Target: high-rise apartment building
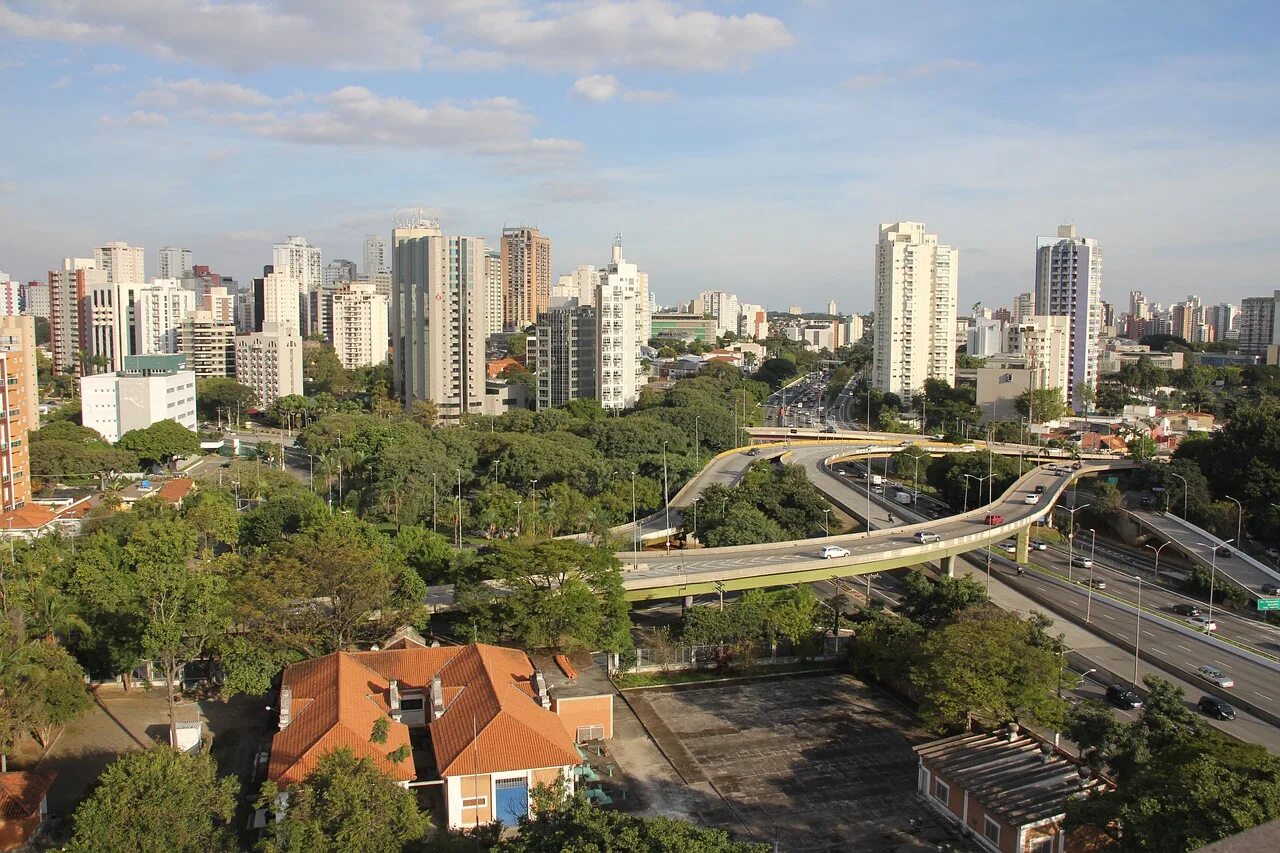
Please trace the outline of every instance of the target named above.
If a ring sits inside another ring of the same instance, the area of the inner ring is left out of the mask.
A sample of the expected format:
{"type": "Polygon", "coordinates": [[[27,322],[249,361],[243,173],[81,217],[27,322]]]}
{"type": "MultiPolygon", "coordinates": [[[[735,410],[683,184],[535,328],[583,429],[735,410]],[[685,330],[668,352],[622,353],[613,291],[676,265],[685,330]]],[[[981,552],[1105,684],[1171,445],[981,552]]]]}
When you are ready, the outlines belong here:
{"type": "Polygon", "coordinates": [[[254,316],[253,331],[263,331],[269,324],[284,333],[300,334],[297,281],[293,278],[277,271],[271,266],[265,266],[263,278],[253,279],[253,306],[254,316]]]}
{"type": "Polygon", "coordinates": [[[41,282],[37,281],[31,281],[27,283],[23,291],[23,313],[29,316],[50,319],[52,311],[51,289],[48,281],[41,282]]]}
{"type": "Polygon", "coordinates": [[[1026,322],[1034,315],[1035,311],[1034,295],[1029,292],[1017,294],[1014,298],[1009,320],[1013,323],[1021,323],[1026,322]]]}
{"type": "Polygon", "coordinates": [[[533,357],[531,367],[536,375],[536,405],[539,410],[564,405],[573,400],[598,398],[596,375],[598,371],[596,309],[592,306],[579,304],[577,299],[567,299],[564,304],[552,307],[538,316],[535,335],[529,346],[533,357]]]}
{"type": "Polygon", "coordinates": [[[236,331],[234,323],[219,318],[213,311],[198,309],[187,313],[180,322],[176,332],[176,351],[186,355],[188,365],[198,378],[211,377],[235,377],[236,331]]]}
{"type": "Polygon", "coordinates": [[[269,323],[263,330],[235,337],[235,377],[237,381],[252,388],[257,396],[257,404],[261,407],[268,407],[281,397],[304,394],[303,381],[303,341],[293,328],[281,328],[269,323]]]}
{"type": "Polygon", "coordinates": [[[1066,401],[1066,389],[1070,379],[1071,342],[1069,317],[1036,315],[1021,323],[1011,323],[1004,330],[1004,353],[1023,356],[1028,367],[1035,371],[1033,386],[1037,390],[1058,388],[1063,392],[1063,400],[1066,401]]]}
{"type": "Polygon", "coordinates": [[[905,400],[922,391],[926,380],[932,378],[955,384],[955,340],[957,317],[958,252],[954,247],[938,243],[936,235],[927,234],[923,222],[881,223],[876,251],[876,301],[872,375],[875,388],[896,394],[905,400]]]}
{"type": "Polygon", "coordinates": [[[721,291],[702,291],[695,300],[692,313],[701,313],[709,315],[716,319],[717,336],[722,336],[727,332],[737,332],[741,310],[739,298],[734,294],[721,291]]]}
{"type": "Polygon", "coordinates": [[[206,288],[196,301],[196,305],[199,310],[209,311],[216,322],[235,324],[235,297],[226,286],[218,285],[206,288]]]}
{"type": "MultiPolygon", "coordinates": [[[[422,220],[392,229],[392,265],[395,287],[391,316],[394,388],[407,406],[420,399],[435,402],[440,417],[446,422],[457,422],[462,415],[482,413],[485,395],[485,339],[488,326],[484,241],[477,237],[443,236],[436,221],[422,220]]],[[[504,273],[507,249],[503,248],[504,273]]]]}
{"type": "Polygon", "coordinates": [[[551,283],[551,240],[532,227],[521,226],[503,229],[501,240],[501,258],[504,294],[504,328],[511,330],[522,330],[534,324],[538,315],[550,305],[551,283]]]}
{"type": "Polygon", "coordinates": [[[0,315],[17,315],[23,313],[23,293],[24,287],[21,282],[12,280],[8,274],[0,272],[0,315]]]}
{"type": "Polygon", "coordinates": [[[355,369],[385,363],[388,355],[389,307],[386,298],[378,294],[375,287],[370,283],[362,281],[347,283],[335,291],[332,298],[332,340],[335,351],[344,368],[355,369]]]}
{"type": "Polygon", "coordinates": [[[1058,227],[1056,237],[1038,240],[1036,274],[1036,315],[1067,316],[1070,320],[1072,354],[1067,399],[1074,409],[1081,412],[1085,406],[1076,391],[1081,386],[1096,390],[1098,374],[1099,339],[1102,329],[1102,251],[1095,239],[1080,237],[1074,224],[1058,227]]]}
{"type": "Polygon", "coordinates": [[[126,242],[114,241],[94,249],[94,266],[103,272],[107,282],[141,284],[145,282],[145,252],[143,248],[129,246],[126,242]]]}
{"type": "Polygon", "coordinates": [[[763,306],[754,304],[741,304],[740,310],[738,334],[749,339],[766,340],[769,335],[769,326],[767,312],[763,306]]]}
{"type": "Polygon", "coordinates": [[[192,252],[188,249],[175,246],[164,246],[159,251],[159,278],[180,280],[189,274],[193,269],[192,258],[192,252]]]}
{"type": "Polygon", "coordinates": [[[81,319],[84,336],[82,343],[88,357],[87,371],[92,372],[122,370],[124,357],[133,353],[134,336],[131,320],[135,297],[141,284],[131,284],[119,281],[103,281],[90,287],[81,312],[81,319]]]}
{"type": "Polygon", "coordinates": [[[593,265],[578,265],[571,273],[559,276],[557,283],[552,287],[552,298],[577,299],[580,306],[589,306],[594,304],[595,292],[598,286],[600,278],[599,270],[593,265]]]}
{"type": "Polygon", "coordinates": [[[0,321],[0,402],[0,509],[7,512],[23,505],[31,499],[28,433],[38,425],[35,371],[34,320],[30,317],[4,316],[0,321]]]}
{"type": "Polygon", "coordinates": [[[165,420],[172,420],[192,431],[197,430],[195,386],[195,375],[186,365],[185,355],[178,354],[126,356],[119,371],[84,377],[80,379],[82,424],[95,430],[113,444],[125,433],[137,429],[144,429],[165,420]]]}
{"type": "Polygon", "coordinates": [[[1221,303],[1213,306],[1206,306],[1204,310],[1204,322],[1213,329],[1213,340],[1220,341],[1227,340],[1236,328],[1237,308],[1233,303],[1221,303]]]}
{"type": "Polygon", "coordinates": [[[348,282],[354,281],[358,278],[356,263],[346,259],[335,259],[324,266],[321,284],[335,288],[348,282]]]}
{"type": "Polygon", "coordinates": [[[1141,320],[1145,320],[1151,318],[1151,307],[1142,291],[1131,291],[1129,295],[1129,312],[1130,316],[1141,320]]]}
{"type": "Polygon", "coordinates": [[[986,358],[997,354],[1003,351],[1004,339],[1004,322],[999,319],[978,319],[968,326],[967,332],[966,351],[969,356],[980,358],[986,358]]]}
{"type": "Polygon", "coordinates": [[[622,409],[634,406],[638,399],[642,372],[641,347],[647,343],[650,330],[647,278],[636,266],[623,258],[620,236],[614,243],[610,264],[600,272],[600,281],[596,295],[599,399],[604,409],[622,409]]]}
{"type": "Polygon", "coordinates": [[[487,304],[486,309],[486,336],[503,332],[504,320],[502,263],[500,250],[493,248],[485,248],[485,283],[487,304]]]}
{"type": "MultiPolygon", "coordinates": [[[[292,283],[295,306],[294,310],[298,317],[294,325],[300,334],[310,334],[316,331],[311,308],[311,296],[319,289],[323,281],[323,270],[321,250],[309,242],[304,236],[290,235],[284,242],[273,245],[273,269],[276,274],[292,283]]],[[[288,325],[286,321],[280,320],[281,325],[288,325]]]]}
{"type": "Polygon", "coordinates": [[[49,271],[51,345],[54,371],[65,374],[78,374],[83,370],[82,355],[88,337],[82,321],[86,298],[95,286],[105,281],[105,276],[92,259],[64,258],[60,269],[49,271]]]}
{"type": "Polygon", "coordinates": [[[1266,357],[1268,345],[1280,344],[1280,289],[1271,297],[1251,297],[1243,299],[1237,323],[1239,352],[1266,357]]]}
{"type": "Polygon", "coordinates": [[[137,354],[165,354],[178,352],[178,328],[184,317],[196,308],[196,294],[182,287],[178,279],[156,278],[151,284],[137,289],[135,295],[133,318],[133,337],[137,344],[137,354]]]}
{"type": "Polygon", "coordinates": [[[378,273],[387,273],[391,272],[386,241],[382,236],[375,234],[365,236],[363,246],[364,276],[370,277],[378,273]]]}

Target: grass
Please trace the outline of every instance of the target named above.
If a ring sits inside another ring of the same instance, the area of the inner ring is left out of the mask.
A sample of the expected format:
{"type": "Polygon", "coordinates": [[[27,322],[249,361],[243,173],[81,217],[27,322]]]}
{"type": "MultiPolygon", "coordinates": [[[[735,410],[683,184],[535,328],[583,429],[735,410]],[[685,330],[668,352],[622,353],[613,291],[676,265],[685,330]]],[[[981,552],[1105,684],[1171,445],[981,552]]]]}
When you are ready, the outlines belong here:
{"type": "Polygon", "coordinates": [[[826,668],[831,668],[830,662],[814,661],[775,665],[764,664],[743,671],[726,671],[718,669],[680,670],[667,672],[639,673],[625,673],[614,677],[614,684],[621,690],[650,687],[655,687],[722,680],[730,678],[748,678],[826,668]]]}

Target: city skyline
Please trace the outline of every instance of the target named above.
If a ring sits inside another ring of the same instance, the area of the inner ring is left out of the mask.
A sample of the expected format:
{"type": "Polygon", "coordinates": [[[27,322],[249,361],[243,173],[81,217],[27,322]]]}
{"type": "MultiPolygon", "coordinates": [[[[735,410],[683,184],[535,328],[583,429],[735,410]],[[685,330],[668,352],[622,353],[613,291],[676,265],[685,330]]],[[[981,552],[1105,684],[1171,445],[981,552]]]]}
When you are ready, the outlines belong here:
{"type": "Polygon", "coordinates": [[[400,1],[312,11],[262,3],[241,16],[182,1],[7,5],[0,7],[0,29],[12,44],[1,83],[11,127],[82,126],[77,134],[11,134],[9,170],[0,174],[0,222],[12,240],[0,267],[19,279],[39,279],[64,258],[116,239],[147,248],[147,269],[156,269],[161,245],[190,247],[196,261],[242,281],[259,274],[273,243],[303,233],[330,258],[361,258],[366,233],[389,239],[394,210],[417,206],[496,247],[503,227],[529,223],[556,241],[554,277],[597,260],[603,243],[619,230],[650,273],[663,305],[719,288],[775,309],[793,301],[815,309],[834,297],[846,311],[868,311],[874,288],[871,231],[880,221],[926,221],[966,256],[962,303],[1007,304],[1035,280],[1027,249],[1037,234],[1069,221],[1108,247],[1107,301],[1137,289],[1164,303],[1208,288],[1229,269],[1229,301],[1269,291],[1274,251],[1263,229],[1277,178],[1269,167],[1277,73],[1266,64],[1276,16],[1259,3],[1248,29],[1209,9],[1159,6],[1159,14],[1098,7],[1076,16],[1013,4],[989,4],[980,12],[924,3],[920,27],[903,36],[889,8],[811,2],[781,11],[760,4],[602,3],[534,7],[519,2],[449,5],[426,14],[400,1]],[[95,156],[77,156],[88,133],[95,156]]]}

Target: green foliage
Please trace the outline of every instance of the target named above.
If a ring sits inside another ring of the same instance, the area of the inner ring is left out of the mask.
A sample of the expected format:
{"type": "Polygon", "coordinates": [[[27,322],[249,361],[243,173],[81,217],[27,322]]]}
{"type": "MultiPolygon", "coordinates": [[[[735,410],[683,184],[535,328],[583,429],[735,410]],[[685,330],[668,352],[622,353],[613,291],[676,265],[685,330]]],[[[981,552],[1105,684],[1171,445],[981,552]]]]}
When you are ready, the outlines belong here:
{"type": "Polygon", "coordinates": [[[237,849],[231,826],[239,785],[235,777],[219,777],[213,760],[209,755],[190,756],[167,747],[155,747],[126,754],[107,767],[92,794],[77,807],[72,820],[75,832],[66,849],[72,853],[95,853],[106,850],[135,851],[139,853],[207,853],[237,849]]]}
{"type": "Polygon", "coordinates": [[[212,421],[220,419],[234,420],[237,408],[242,414],[245,409],[253,407],[258,402],[256,392],[251,388],[227,377],[211,376],[196,379],[196,399],[198,411],[202,419],[212,421]]]}
{"type": "Polygon", "coordinates": [[[914,570],[905,577],[901,608],[901,614],[924,628],[932,628],[969,610],[985,605],[988,601],[984,586],[970,575],[959,577],[941,576],[935,582],[920,570],[914,570]]]}
{"type": "Polygon", "coordinates": [[[927,480],[954,509],[962,509],[967,493],[969,509],[984,505],[987,501],[988,494],[1000,495],[1019,477],[1017,460],[993,454],[989,459],[986,452],[948,454],[933,460],[927,468],[927,480]],[[988,481],[979,482],[976,478],[986,478],[990,470],[994,475],[994,486],[988,481]],[[967,480],[965,474],[971,475],[967,480]]]}
{"type": "Polygon", "coordinates": [[[1065,412],[1066,408],[1062,388],[1048,388],[1044,389],[1029,390],[1019,395],[1014,402],[1020,417],[1029,418],[1032,423],[1040,423],[1056,419],[1065,412]]]}
{"type": "Polygon", "coordinates": [[[55,420],[29,435],[30,459],[32,476],[55,481],[74,483],[88,482],[104,473],[132,471],[138,469],[138,459],[134,454],[122,449],[113,448],[95,431],[67,420],[55,420]]]}
{"type": "Polygon", "coordinates": [[[855,626],[849,657],[855,671],[871,675],[888,684],[897,683],[908,675],[924,632],[921,626],[909,619],[903,618],[881,611],[864,612],[862,619],[855,626]]]}
{"type": "Polygon", "coordinates": [[[7,684],[0,683],[0,690],[7,695],[12,694],[13,701],[7,710],[33,733],[42,746],[48,747],[62,727],[86,713],[93,705],[84,682],[84,671],[72,656],[63,648],[42,642],[29,643],[23,650],[24,673],[7,684]]]}
{"type": "Polygon", "coordinates": [[[785,637],[795,644],[804,644],[812,639],[818,621],[820,605],[808,584],[775,591],[749,590],[720,609],[716,606],[699,606],[691,608],[685,613],[682,631],[683,640],[690,645],[772,644],[780,637],[785,637]]]}
{"type": "Polygon", "coordinates": [[[371,742],[379,744],[385,744],[389,733],[390,721],[388,717],[380,716],[374,724],[369,738],[371,742]]]}
{"type": "Polygon", "coordinates": [[[1129,442],[1128,456],[1132,461],[1144,462],[1152,460],[1156,455],[1158,448],[1156,441],[1149,435],[1144,434],[1133,437],[1129,442]]]}
{"type": "MultiPolygon", "coordinates": [[[[315,770],[303,784],[290,787],[288,803],[282,821],[269,824],[270,830],[258,848],[263,853],[298,853],[302,851],[321,850],[337,853],[387,853],[409,849],[423,838],[430,826],[429,816],[418,809],[415,794],[376,768],[369,759],[355,757],[349,749],[339,749],[321,756],[315,770]]],[[[274,791],[267,787],[259,805],[274,807],[274,791]]]]}
{"type": "Polygon", "coordinates": [[[344,369],[332,346],[325,344],[309,342],[304,346],[303,361],[303,369],[304,383],[309,394],[328,393],[337,398],[341,398],[359,389],[352,372],[344,369]]]}
{"type": "Polygon", "coordinates": [[[752,378],[756,381],[766,383],[773,389],[777,389],[795,377],[799,372],[794,361],[782,358],[769,358],[762,363],[752,378]]]}
{"type": "Polygon", "coordinates": [[[134,453],[143,465],[154,465],[163,464],[175,458],[193,455],[199,452],[200,442],[197,434],[170,419],[166,419],[145,428],[132,430],[122,435],[117,443],[118,448],[134,453]]]}
{"type": "Polygon", "coordinates": [[[321,499],[311,492],[296,491],[277,496],[246,512],[241,516],[240,535],[242,544],[252,547],[260,547],[277,543],[287,536],[318,525],[329,517],[329,510],[321,499]]]}
{"type": "Polygon", "coordinates": [[[276,675],[285,667],[304,658],[296,650],[265,645],[256,639],[234,634],[216,639],[213,646],[223,671],[221,688],[224,698],[241,693],[252,695],[262,695],[268,692],[276,675]]]}
{"type": "MultiPolygon", "coordinates": [[[[754,463],[735,487],[710,486],[702,492],[698,510],[698,537],[710,547],[750,544],[820,536],[824,533],[825,510],[831,507],[809,480],[800,466],[780,465],[761,460],[754,463]]],[[[692,533],[693,513],[687,510],[683,516],[683,530],[692,533]]]]}

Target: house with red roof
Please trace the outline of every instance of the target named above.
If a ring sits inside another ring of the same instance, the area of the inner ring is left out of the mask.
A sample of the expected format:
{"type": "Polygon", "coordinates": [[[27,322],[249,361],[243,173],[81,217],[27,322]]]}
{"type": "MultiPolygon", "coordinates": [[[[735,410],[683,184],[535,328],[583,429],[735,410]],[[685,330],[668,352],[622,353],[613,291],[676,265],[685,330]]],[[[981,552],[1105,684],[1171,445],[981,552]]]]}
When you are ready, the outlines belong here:
{"type": "Polygon", "coordinates": [[[440,786],[448,827],[457,830],[498,821],[512,826],[529,811],[530,789],[560,781],[572,792],[576,766],[582,763],[576,741],[612,736],[612,695],[552,695],[543,676],[523,651],[482,644],[446,647],[430,646],[412,629],[401,629],[382,650],[337,652],[285,668],[281,682],[279,728],[272,741],[267,777],[284,787],[304,781],[324,754],[343,747],[368,760],[406,787],[440,786]]]}
{"type": "Polygon", "coordinates": [[[38,831],[48,812],[47,794],[58,773],[47,771],[0,772],[0,851],[13,851],[25,849],[38,831]]]}

